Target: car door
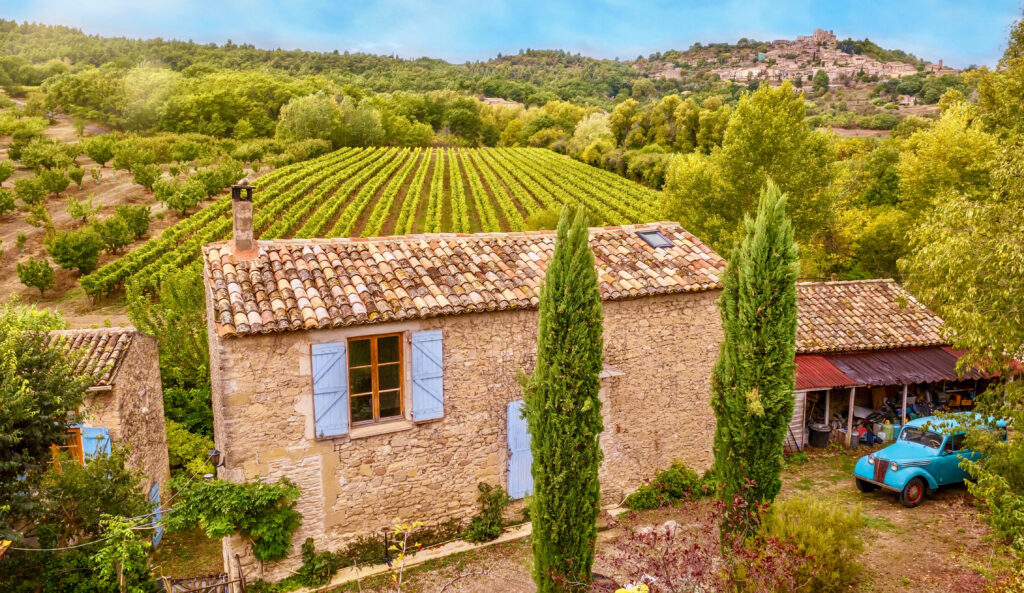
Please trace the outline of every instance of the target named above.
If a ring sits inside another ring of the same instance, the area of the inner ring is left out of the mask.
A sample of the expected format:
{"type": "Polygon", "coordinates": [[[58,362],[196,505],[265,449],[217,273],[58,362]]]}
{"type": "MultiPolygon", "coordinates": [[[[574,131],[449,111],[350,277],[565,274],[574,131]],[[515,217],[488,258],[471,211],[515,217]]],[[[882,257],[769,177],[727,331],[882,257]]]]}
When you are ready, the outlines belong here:
{"type": "Polygon", "coordinates": [[[951,484],[962,482],[968,475],[960,466],[963,456],[963,434],[955,434],[946,438],[942,446],[940,454],[933,462],[933,476],[940,485],[951,484]]]}

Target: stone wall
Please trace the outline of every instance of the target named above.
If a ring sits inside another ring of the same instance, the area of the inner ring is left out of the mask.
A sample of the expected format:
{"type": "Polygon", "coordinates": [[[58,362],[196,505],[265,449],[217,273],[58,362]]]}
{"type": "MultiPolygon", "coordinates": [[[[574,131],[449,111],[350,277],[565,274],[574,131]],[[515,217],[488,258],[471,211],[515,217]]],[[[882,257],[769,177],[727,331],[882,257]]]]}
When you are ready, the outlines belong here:
{"type": "MultiPolygon", "coordinates": [[[[303,490],[297,507],[305,520],[293,539],[293,556],[278,564],[259,565],[239,538],[224,539],[226,567],[234,575],[234,555],[240,554],[247,576],[278,580],[300,565],[299,545],[311,536],[319,549],[337,550],[356,535],[379,532],[397,522],[420,520],[432,525],[450,519],[466,520],[477,512],[478,481],[506,485],[507,446],[506,403],[523,398],[515,373],[532,368],[536,349],[537,311],[521,311],[465,315],[401,323],[223,339],[210,332],[216,443],[226,459],[219,476],[232,480],[289,477],[303,490]],[[445,418],[427,423],[396,422],[337,438],[319,440],[314,437],[310,344],[341,341],[353,336],[438,328],[443,329],[445,418]]],[[[699,471],[710,467],[714,419],[709,403],[710,372],[721,338],[715,291],[605,303],[605,361],[623,374],[603,380],[605,432],[600,440],[606,456],[600,472],[605,505],[614,505],[651,474],[679,458],[699,471]]]]}
{"type": "Polygon", "coordinates": [[[146,475],[143,485],[147,492],[154,480],[161,484],[161,501],[169,496],[169,485],[170,475],[164,418],[161,379],[158,363],[157,339],[144,333],[136,333],[115,377],[112,390],[91,392],[85,404],[88,417],[83,425],[110,429],[112,442],[117,443],[127,443],[131,449],[126,465],[146,475]]]}

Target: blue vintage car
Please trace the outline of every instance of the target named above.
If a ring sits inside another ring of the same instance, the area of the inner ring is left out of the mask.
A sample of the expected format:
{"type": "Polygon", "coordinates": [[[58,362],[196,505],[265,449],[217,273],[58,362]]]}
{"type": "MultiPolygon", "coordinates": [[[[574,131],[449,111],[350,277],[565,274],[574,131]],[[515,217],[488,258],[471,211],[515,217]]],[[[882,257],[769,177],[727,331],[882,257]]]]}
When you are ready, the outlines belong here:
{"type": "MultiPolygon", "coordinates": [[[[863,492],[870,492],[882,488],[898,493],[900,501],[905,507],[914,508],[923,501],[925,493],[943,486],[962,482],[968,475],[959,465],[964,458],[976,459],[979,454],[963,448],[966,417],[964,413],[941,418],[937,417],[926,417],[909,421],[900,432],[895,443],[875,453],[860,458],[855,467],[855,479],[858,489],[863,492]]],[[[1006,426],[1001,420],[998,426],[1006,426]]]]}

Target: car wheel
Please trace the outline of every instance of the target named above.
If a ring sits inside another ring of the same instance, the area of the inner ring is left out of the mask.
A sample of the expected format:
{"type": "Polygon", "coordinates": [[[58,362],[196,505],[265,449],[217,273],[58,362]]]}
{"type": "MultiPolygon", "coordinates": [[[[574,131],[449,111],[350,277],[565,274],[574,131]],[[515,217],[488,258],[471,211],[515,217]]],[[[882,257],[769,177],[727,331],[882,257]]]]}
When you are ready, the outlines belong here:
{"type": "Polygon", "coordinates": [[[868,482],[858,478],[855,478],[856,485],[859,491],[863,493],[870,493],[875,491],[879,489],[878,485],[868,482]]]}
{"type": "Polygon", "coordinates": [[[926,490],[926,483],[919,477],[910,480],[905,486],[900,495],[900,501],[903,506],[909,508],[913,508],[917,506],[923,501],[926,490]]]}

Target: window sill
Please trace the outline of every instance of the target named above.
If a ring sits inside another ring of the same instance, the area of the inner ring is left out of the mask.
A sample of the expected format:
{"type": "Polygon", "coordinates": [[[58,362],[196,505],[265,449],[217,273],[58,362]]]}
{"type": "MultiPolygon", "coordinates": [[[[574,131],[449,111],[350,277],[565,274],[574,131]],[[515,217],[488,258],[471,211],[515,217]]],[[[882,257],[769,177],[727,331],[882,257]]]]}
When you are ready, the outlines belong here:
{"type": "Polygon", "coordinates": [[[351,428],[349,435],[350,439],[356,439],[409,430],[415,427],[415,424],[406,420],[398,420],[387,422],[351,428]]]}

